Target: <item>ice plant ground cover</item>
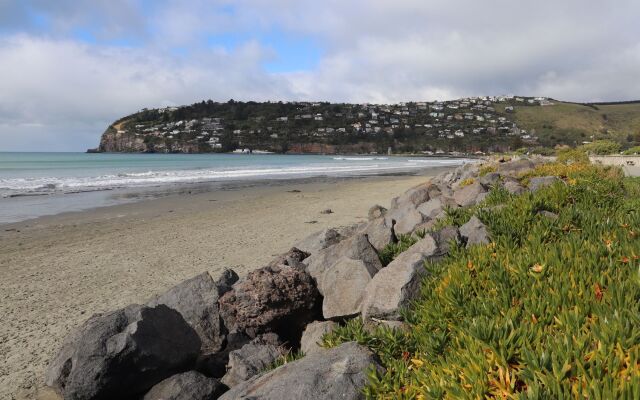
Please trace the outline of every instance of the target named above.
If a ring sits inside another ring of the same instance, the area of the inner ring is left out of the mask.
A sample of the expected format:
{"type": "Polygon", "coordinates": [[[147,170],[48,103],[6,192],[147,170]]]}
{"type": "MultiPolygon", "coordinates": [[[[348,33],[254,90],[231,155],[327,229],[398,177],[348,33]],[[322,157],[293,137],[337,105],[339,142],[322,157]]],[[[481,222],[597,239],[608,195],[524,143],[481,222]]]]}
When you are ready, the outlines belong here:
{"type": "MultiPolygon", "coordinates": [[[[533,193],[514,196],[495,188],[482,204],[470,209],[450,210],[444,224],[463,225],[474,213],[489,227],[493,240],[491,244],[456,249],[443,261],[425,265],[430,274],[424,279],[421,298],[403,313],[408,327],[402,331],[385,328],[367,329],[356,319],[323,338],[324,344],[331,347],[353,339],[368,346],[379,355],[386,369],[384,374],[371,373],[366,395],[371,398],[488,398],[541,399],[580,398],[605,399],[615,398],[639,399],[640,393],[640,179],[623,177],[619,170],[569,160],[540,166],[520,179],[525,183],[533,176],[556,175],[563,181],[533,193]]],[[[382,253],[390,260],[407,246],[397,246],[382,253]]]]}

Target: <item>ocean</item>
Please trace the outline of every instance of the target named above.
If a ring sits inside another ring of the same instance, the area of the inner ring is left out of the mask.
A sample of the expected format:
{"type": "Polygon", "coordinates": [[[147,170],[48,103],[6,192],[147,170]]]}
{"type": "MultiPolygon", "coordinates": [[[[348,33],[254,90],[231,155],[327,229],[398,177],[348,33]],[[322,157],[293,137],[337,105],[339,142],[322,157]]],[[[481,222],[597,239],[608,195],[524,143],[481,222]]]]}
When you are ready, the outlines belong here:
{"type": "Polygon", "coordinates": [[[200,190],[213,190],[232,187],[234,183],[263,182],[320,177],[346,177],[415,172],[430,168],[464,164],[464,159],[416,157],[298,155],[248,154],[127,154],[101,153],[97,154],[77,153],[0,153],[0,223],[15,222],[41,216],[111,205],[164,195],[191,187],[200,190]]]}

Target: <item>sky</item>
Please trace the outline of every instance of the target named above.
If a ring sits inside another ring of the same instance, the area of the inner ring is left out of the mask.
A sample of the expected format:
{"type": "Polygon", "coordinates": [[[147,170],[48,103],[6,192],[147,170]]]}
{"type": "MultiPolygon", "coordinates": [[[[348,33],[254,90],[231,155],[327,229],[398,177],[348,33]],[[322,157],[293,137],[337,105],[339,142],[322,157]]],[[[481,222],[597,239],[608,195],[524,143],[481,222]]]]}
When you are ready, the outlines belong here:
{"type": "Polygon", "coordinates": [[[620,101],[640,98],[640,1],[546,0],[531,1],[423,0],[238,0],[234,1],[204,0],[0,0],[0,151],[80,151],[97,146],[100,135],[112,121],[143,108],[188,104],[204,100],[294,101],[301,100],[368,103],[445,100],[468,96],[511,94],[549,97],[571,101],[620,101]]]}

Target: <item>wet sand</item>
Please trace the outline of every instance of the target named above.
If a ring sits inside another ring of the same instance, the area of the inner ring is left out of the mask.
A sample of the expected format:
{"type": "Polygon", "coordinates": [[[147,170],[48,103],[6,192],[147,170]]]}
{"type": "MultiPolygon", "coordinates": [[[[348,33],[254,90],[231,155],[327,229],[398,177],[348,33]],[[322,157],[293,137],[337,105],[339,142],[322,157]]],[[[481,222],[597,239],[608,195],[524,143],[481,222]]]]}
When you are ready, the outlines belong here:
{"type": "Polygon", "coordinates": [[[215,277],[224,267],[231,267],[242,275],[267,263],[274,255],[287,251],[294,242],[319,229],[344,226],[365,220],[369,207],[377,203],[387,207],[391,199],[409,188],[427,180],[426,176],[389,176],[352,179],[328,179],[318,182],[299,182],[244,188],[235,190],[175,195],[157,199],[41,218],[24,222],[0,226],[0,359],[0,399],[40,397],[45,367],[59,347],[66,334],[93,314],[141,302],[175,284],[204,271],[209,271],[215,277]],[[333,209],[333,214],[320,214],[327,208],[333,209]]]}

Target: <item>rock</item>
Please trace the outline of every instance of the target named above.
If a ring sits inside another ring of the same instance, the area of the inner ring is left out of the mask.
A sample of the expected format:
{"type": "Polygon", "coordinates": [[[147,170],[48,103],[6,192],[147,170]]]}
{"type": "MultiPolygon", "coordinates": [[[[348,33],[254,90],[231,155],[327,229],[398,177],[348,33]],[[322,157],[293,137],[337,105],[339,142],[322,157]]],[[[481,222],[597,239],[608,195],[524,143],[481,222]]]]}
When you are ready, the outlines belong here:
{"type": "Polygon", "coordinates": [[[229,369],[222,379],[222,382],[230,388],[244,381],[265,370],[284,354],[284,350],[281,346],[270,343],[263,343],[255,340],[240,349],[233,351],[229,354],[229,369]]]}
{"type": "Polygon", "coordinates": [[[486,187],[492,187],[496,185],[500,182],[500,178],[501,178],[500,174],[496,172],[491,172],[493,173],[488,173],[485,175],[479,178],[479,183],[486,187]]]}
{"type": "Polygon", "coordinates": [[[516,177],[531,170],[535,167],[535,163],[528,159],[521,159],[519,160],[513,161],[500,164],[497,165],[497,172],[503,175],[508,175],[514,177],[516,177]]]}
{"type": "Polygon", "coordinates": [[[322,310],[325,319],[340,319],[355,316],[360,312],[361,303],[365,288],[373,276],[378,272],[377,269],[369,268],[362,260],[355,260],[343,257],[327,270],[323,274],[320,289],[324,296],[322,310]]]}
{"type": "Polygon", "coordinates": [[[325,229],[314,233],[313,233],[300,241],[294,244],[294,247],[306,253],[313,254],[325,248],[338,243],[344,238],[336,229],[325,229]]]}
{"type": "Polygon", "coordinates": [[[224,392],[224,388],[217,379],[208,377],[196,371],[190,371],[183,373],[174,375],[164,380],[157,384],[144,396],[143,400],[211,400],[216,398],[224,392]]]}
{"type": "Polygon", "coordinates": [[[453,197],[457,204],[463,207],[471,206],[477,204],[477,200],[479,195],[486,192],[486,189],[478,182],[473,182],[473,183],[457,189],[453,192],[453,197]]]}
{"type": "Polygon", "coordinates": [[[413,204],[409,203],[401,206],[398,208],[391,209],[385,216],[385,223],[389,226],[393,226],[396,235],[404,234],[408,234],[414,231],[417,226],[424,222],[425,217],[417,210],[413,204]]]}
{"type": "Polygon", "coordinates": [[[489,193],[490,192],[482,192],[484,193],[480,193],[476,198],[476,204],[480,204],[481,203],[488,197],[489,193]]]}
{"type": "Polygon", "coordinates": [[[460,227],[460,234],[465,241],[467,247],[478,244],[488,244],[490,241],[490,236],[488,231],[486,227],[476,216],[472,216],[470,220],[466,223],[460,227]]]}
{"type": "Polygon", "coordinates": [[[531,192],[535,192],[541,189],[552,185],[557,182],[562,182],[559,178],[555,176],[546,176],[542,177],[532,177],[529,181],[528,187],[531,192]]]}
{"type": "Polygon", "coordinates": [[[446,255],[450,252],[452,246],[456,245],[461,243],[461,239],[460,233],[457,227],[453,226],[447,226],[432,234],[433,237],[436,242],[437,249],[433,256],[438,257],[442,257],[446,255]]]}
{"type": "Polygon", "coordinates": [[[445,196],[440,196],[432,199],[420,205],[417,209],[425,218],[433,219],[441,213],[446,207],[457,208],[458,206],[455,200],[449,197],[445,196]]]}
{"type": "Polygon", "coordinates": [[[558,214],[556,214],[552,212],[544,210],[543,211],[539,211],[537,214],[543,217],[547,218],[551,220],[556,220],[559,218],[558,214]]]}
{"type": "Polygon", "coordinates": [[[299,268],[283,265],[275,265],[261,268],[250,272],[247,277],[234,285],[232,290],[223,295],[219,301],[221,315],[226,326],[233,332],[244,332],[249,336],[253,338],[262,333],[272,332],[276,333],[285,340],[297,342],[304,327],[309,322],[315,320],[319,313],[321,298],[312,277],[305,271],[299,268]]]}
{"type": "Polygon", "coordinates": [[[197,334],[178,312],[164,305],[159,305],[153,308],[137,305],[132,305],[119,310],[93,316],[65,339],[61,349],[47,369],[45,380],[47,385],[53,387],[66,399],[105,399],[128,398],[143,394],[160,381],[180,372],[188,370],[192,367],[199,353],[201,343],[197,334]]]}
{"type": "Polygon", "coordinates": [[[514,180],[505,180],[503,184],[504,189],[511,194],[516,195],[523,194],[526,190],[518,181],[514,180]]]}
{"type": "Polygon", "coordinates": [[[309,253],[300,250],[293,246],[288,252],[277,257],[268,264],[268,266],[272,266],[283,265],[304,269],[305,265],[301,262],[308,257],[309,257],[309,253]]]}
{"type": "Polygon", "coordinates": [[[315,353],[324,349],[324,348],[319,345],[323,336],[338,327],[338,324],[332,321],[315,321],[306,326],[301,339],[301,346],[300,350],[306,355],[309,355],[315,353]]]}
{"type": "Polygon", "coordinates": [[[367,235],[368,240],[375,250],[379,252],[380,251],[389,244],[397,241],[393,226],[388,224],[384,217],[380,217],[367,223],[360,231],[359,233],[367,235]]]}
{"type": "Polygon", "coordinates": [[[240,332],[231,332],[226,337],[224,348],[218,352],[201,356],[198,361],[195,369],[209,376],[217,378],[221,378],[227,373],[226,368],[228,361],[230,352],[240,349],[243,346],[249,343],[252,339],[244,333],[240,332]]]}
{"type": "Polygon", "coordinates": [[[279,400],[286,399],[365,399],[362,390],[368,381],[367,376],[370,369],[375,367],[381,374],[384,370],[375,356],[369,349],[354,342],[347,342],[338,347],[324,350],[311,354],[296,361],[290,362],[263,375],[255,376],[249,380],[234,387],[218,399],[222,400],[243,399],[279,400]]]}
{"type": "Polygon", "coordinates": [[[427,182],[414,187],[406,191],[405,193],[398,197],[393,199],[392,202],[391,208],[398,208],[408,204],[414,205],[414,208],[420,204],[429,200],[429,192],[433,190],[433,186],[434,186],[431,182],[427,182]]]}
{"type": "Polygon", "coordinates": [[[387,211],[387,209],[379,205],[374,205],[369,209],[368,214],[368,220],[371,221],[375,220],[381,217],[384,217],[387,211]]]}
{"type": "Polygon", "coordinates": [[[324,210],[323,210],[319,213],[324,214],[331,214],[334,212],[330,209],[326,209],[324,210]]]}
{"type": "Polygon", "coordinates": [[[220,297],[221,296],[232,288],[232,285],[238,281],[239,277],[237,273],[231,269],[225,268],[218,279],[217,279],[215,283],[218,289],[218,293],[220,297]]]}
{"type": "Polygon", "coordinates": [[[424,261],[430,257],[435,256],[438,249],[437,244],[433,237],[427,235],[393,260],[389,265],[376,274],[366,287],[361,310],[364,319],[375,318],[389,320],[400,320],[400,310],[416,298],[419,292],[421,278],[426,272],[424,261]]]}
{"type": "MultiPolygon", "coordinates": [[[[356,234],[350,238],[342,241],[335,245],[323,249],[304,260],[304,262],[307,266],[307,272],[320,284],[324,273],[341,258],[344,257],[356,260],[362,260],[369,270],[380,270],[382,267],[377,253],[368,240],[367,236],[363,234],[356,234]]],[[[323,290],[319,287],[321,295],[323,290]]]]}
{"type": "MultiPolygon", "coordinates": [[[[217,352],[221,348],[224,338],[225,330],[221,323],[218,306],[218,302],[221,292],[209,273],[206,272],[182,282],[150,300],[146,305],[152,307],[163,304],[179,312],[188,324],[193,328],[200,338],[202,345],[201,351],[205,354],[217,352]]],[[[228,281],[223,280],[224,290],[228,290],[228,281]]]]}

